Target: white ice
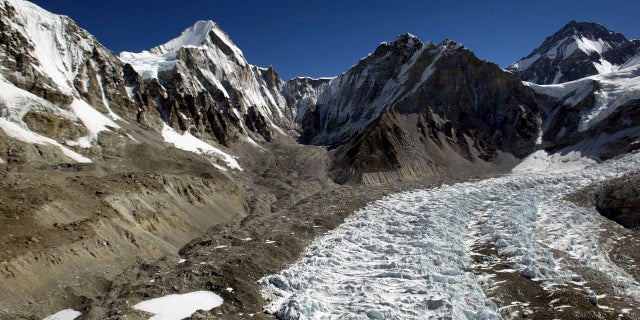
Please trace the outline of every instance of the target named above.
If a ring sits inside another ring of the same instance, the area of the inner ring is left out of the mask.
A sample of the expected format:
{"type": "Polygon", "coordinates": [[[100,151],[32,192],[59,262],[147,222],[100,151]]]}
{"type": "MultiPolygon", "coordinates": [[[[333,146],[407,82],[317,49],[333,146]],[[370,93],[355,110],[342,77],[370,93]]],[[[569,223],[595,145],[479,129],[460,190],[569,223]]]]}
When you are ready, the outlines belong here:
{"type": "Polygon", "coordinates": [[[82,314],[82,313],[72,309],[67,309],[60,311],[55,314],[48,316],[42,320],[73,320],[82,314]]]}
{"type": "Polygon", "coordinates": [[[186,131],[182,134],[180,134],[166,124],[163,124],[162,135],[165,141],[173,144],[176,148],[200,154],[209,155],[214,155],[222,158],[228,167],[233,169],[242,170],[242,168],[234,157],[207,143],[195,137],[186,131]]]}
{"type": "MultiPolygon", "coordinates": [[[[495,247],[501,256],[506,258],[512,271],[537,281],[547,289],[573,280],[576,273],[552,253],[552,248],[561,249],[582,263],[607,275],[616,289],[634,299],[640,298],[640,284],[610,262],[602,251],[597,240],[601,218],[597,212],[577,208],[562,200],[563,196],[589,184],[624,175],[640,169],[640,154],[635,153],[616,160],[590,165],[582,168],[562,165],[556,171],[521,174],[517,173],[497,178],[395,194],[371,204],[350,216],[342,225],[316,240],[306,249],[302,259],[280,273],[261,279],[265,297],[272,301],[265,309],[283,319],[338,319],[342,318],[407,319],[442,318],[465,319],[497,319],[501,317],[492,301],[486,297],[480,284],[482,277],[468,270],[474,267],[471,257],[480,254],[475,251],[478,245],[486,244],[495,247]]],[[[535,168],[547,167],[546,160],[543,165],[534,165],[535,168]]],[[[561,159],[544,156],[552,161],[561,159]]]]}
{"type": "Polygon", "coordinates": [[[208,291],[197,291],[184,294],[174,294],[141,302],[132,307],[136,309],[154,314],[149,320],[179,320],[190,316],[198,310],[203,310],[208,311],[223,304],[223,300],[220,296],[208,291]]]}

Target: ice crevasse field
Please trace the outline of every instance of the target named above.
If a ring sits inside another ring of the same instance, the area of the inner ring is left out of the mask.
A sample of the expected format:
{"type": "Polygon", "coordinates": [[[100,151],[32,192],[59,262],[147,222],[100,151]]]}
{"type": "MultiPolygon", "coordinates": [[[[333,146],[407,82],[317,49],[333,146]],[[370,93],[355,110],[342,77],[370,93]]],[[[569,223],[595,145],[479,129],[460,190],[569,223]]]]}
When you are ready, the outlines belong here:
{"type": "Polygon", "coordinates": [[[591,184],[637,171],[640,167],[640,154],[636,153],[597,164],[576,154],[552,155],[540,151],[530,156],[510,174],[492,179],[454,184],[432,189],[411,191],[392,195],[371,204],[353,214],[340,226],[314,241],[306,250],[302,259],[280,273],[261,278],[264,295],[270,302],[265,309],[283,319],[413,319],[435,318],[454,319],[502,319],[497,306],[486,296],[481,284],[492,281],[482,274],[472,272],[477,245],[486,243],[495,247],[500,255],[507,258],[511,271],[535,280],[547,289],[582,278],[550,253],[553,249],[565,252],[586,266],[603,272],[610,278],[611,284],[637,302],[640,298],[640,285],[629,275],[612,263],[598,247],[597,240],[598,224],[601,218],[596,212],[582,208],[563,199],[568,194],[591,184]]]}

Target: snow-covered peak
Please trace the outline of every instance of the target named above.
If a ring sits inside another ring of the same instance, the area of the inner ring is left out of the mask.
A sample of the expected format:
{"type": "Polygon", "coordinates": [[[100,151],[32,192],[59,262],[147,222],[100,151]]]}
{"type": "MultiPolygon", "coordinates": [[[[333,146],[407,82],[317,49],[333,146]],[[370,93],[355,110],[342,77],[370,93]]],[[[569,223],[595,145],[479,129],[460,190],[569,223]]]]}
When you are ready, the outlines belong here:
{"type": "Polygon", "coordinates": [[[597,74],[605,74],[617,70],[634,52],[640,43],[626,38],[621,34],[610,31],[600,24],[589,22],[579,22],[571,21],[559,31],[544,40],[541,46],[532,51],[528,56],[521,59],[510,66],[508,70],[518,74],[523,80],[543,84],[549,84],[566,82],[597,74]]]}
{"type": "Polygon", "coordinates": [[[183,31],[178,37],[156,47],[137,53],[124,51],[119,54],[120,58],[123,62],[131,64],[134,69],[145,79],[152,78],[157,78],[160,72],[170,70],[175,67],[177,55],[181,48],[200,49],[210,51],[212,56],[212,60],[220,62],[224,61],[244,67],[248,64],[241,50],[235,45],[227,34],[214,22],[210,20],[205,21],[201,20],[183,31]]]}
{"type": "Polygon", "coordinates": [[[178,51],[181,47],[188,46],[193,46],[198,47],[204,45],[209,34],[209,33],[218,27],[216,23],[210,20],[205,21],[201,20],[183,31],[177,38],[173,39],[162,45],[152,48],[149,52],[156,54],[164,54],[178,51]]]}

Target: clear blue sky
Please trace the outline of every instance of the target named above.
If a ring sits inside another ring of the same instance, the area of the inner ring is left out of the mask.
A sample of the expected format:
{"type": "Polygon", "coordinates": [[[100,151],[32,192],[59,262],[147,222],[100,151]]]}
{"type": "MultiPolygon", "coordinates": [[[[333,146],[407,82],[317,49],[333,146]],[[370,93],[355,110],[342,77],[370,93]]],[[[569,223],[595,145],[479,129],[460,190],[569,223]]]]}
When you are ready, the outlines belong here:
{"type": "Polygon", "coordinates": [[[176,1],[122,0],[99,1],[83,0],[36,0],[35,3],[54,13],[67,15],[98,38],[106,47],[117,53],[121,51],[141,51],[163,43],[175,37],[197,20],[214,20],[227,32],[251,64],[266,67],[272,64],[285,81],[295,76],[334,76],[343,72],[376,48],[380,42],[394,40],[400,33],[410,32],[424,41],[440,42],[445,39],[452,39],[463,44],[481,58],[504,67],[528,54],[546,38],[572,20],[597,22],[632,39],[640,38],[640,0],[581,1],[464,1],[456,0],[434,1],[419,1],[376,0],[370,1],[329,0],[266,1],[262,0],[180,0],[176,1]]]}

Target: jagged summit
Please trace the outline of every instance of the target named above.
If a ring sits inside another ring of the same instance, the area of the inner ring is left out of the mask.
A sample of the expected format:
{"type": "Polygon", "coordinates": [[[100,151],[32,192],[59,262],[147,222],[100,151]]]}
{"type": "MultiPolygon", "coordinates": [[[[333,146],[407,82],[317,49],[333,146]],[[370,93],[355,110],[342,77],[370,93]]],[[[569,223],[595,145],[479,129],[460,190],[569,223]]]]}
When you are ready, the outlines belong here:
{"type": "Polygon", "coordinates": [[[608,73],[616,70],[629,59],[640,45],[640,42],[625,38],[622,34],[611,31],[599,24],[591,22],[581,22],[571,21],[552,36],[547,37],[543,43],[526,57],[511,65],[508,70],[518,74],[523,80],[540,84],[551,84],[571,81],[592,75],[608,73]]]}
{"type": "Polygon", "coordinates": [[[214,22],[210,20],[200,20],[193,25],[186,29],[177,37],[163,44],[150,49],[137,53],[129,52],[125,51],[120,53],[120,57],[123,62],[131,64],[134,69],[145,79],[158,77],[158,73],[164,71],[171,69],[175,66],[175,61],[181,48],[190,48],[219,51],[216,55],[223,57],[229,57],[234,63],[244,67],[248,64],[241,50],[237,47],[226,33],[214,22]]]}
{"type": "Polygon", "coordinates": [[[553,49],[563,49],[565,57],[570,55],[577,50],[581,51],[588,54],[595,52],[602,54],[609,50],[620,46],[629,41],[622,34],[611,31],[600,24],[591,22],[581,22],[571,21],[560,30],[553,35],[547,38],[540,47],[533,51],[533,54],[539,53],[542,54],[548,52],[552,53],[553,49]],[[567,43],[566,47],[559,48],[556,46],[567,43]]]}

